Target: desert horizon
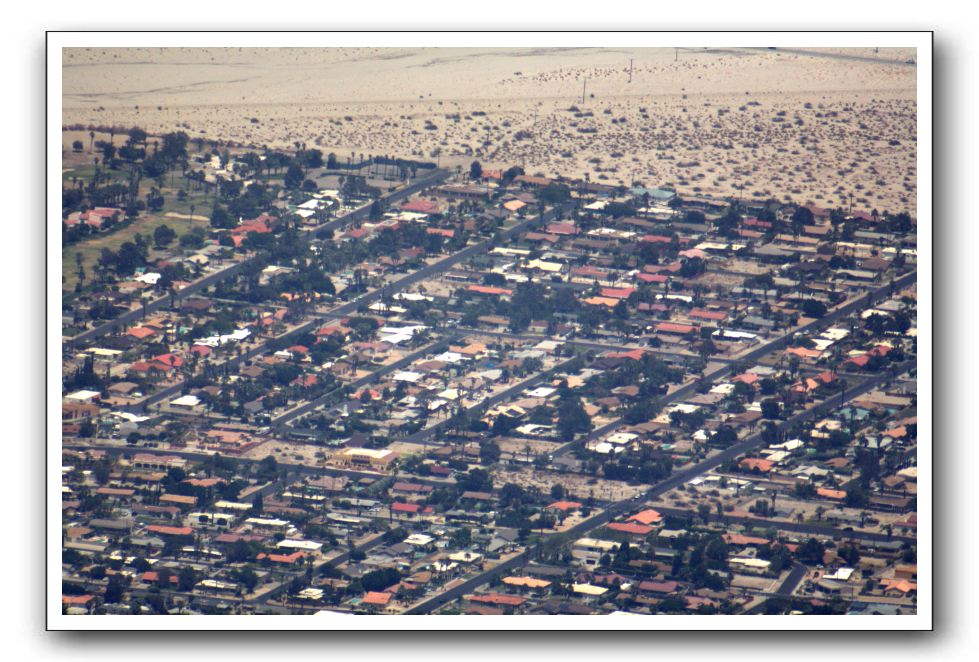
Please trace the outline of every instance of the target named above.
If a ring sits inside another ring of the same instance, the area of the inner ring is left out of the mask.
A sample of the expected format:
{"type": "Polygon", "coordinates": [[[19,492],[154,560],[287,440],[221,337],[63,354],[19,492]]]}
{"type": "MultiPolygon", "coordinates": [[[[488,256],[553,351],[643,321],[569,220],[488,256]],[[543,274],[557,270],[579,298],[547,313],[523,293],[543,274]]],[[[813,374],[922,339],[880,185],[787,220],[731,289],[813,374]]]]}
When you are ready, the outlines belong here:
{"type": "MultiPolygon", "coordinates": [[[[579,48],[219,48],[84,48],[63,50],[63,126],[139,126],[154,134],[183,129],[190,136],[260,147],[287,148],[299,143],[337,154],[382,154],[438,160],[442,165],[467,167],[474,159],[491,168],[521,165],[529,173],[587,178],[601,183],[667,187],[686,195],[779,199],[832,207],[916,212],[916,73],[914,48],[771,50],[767,49],[579,48]]],[[[64,132],[66,150],[78,132],[64,132]]]]}

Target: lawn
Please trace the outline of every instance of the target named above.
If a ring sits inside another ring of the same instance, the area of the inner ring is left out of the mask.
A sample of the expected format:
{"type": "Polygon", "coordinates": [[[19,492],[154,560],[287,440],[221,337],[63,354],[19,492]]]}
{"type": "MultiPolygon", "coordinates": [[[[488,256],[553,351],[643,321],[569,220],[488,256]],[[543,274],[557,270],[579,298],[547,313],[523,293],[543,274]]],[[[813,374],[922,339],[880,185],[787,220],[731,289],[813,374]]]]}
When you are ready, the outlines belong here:
{"type": "MultiPolygon", "coordinates": [[[[214,193],[207,194],[202,190],[194,191],[180,172],[174,172],[163,177],[160,190],[165,199],[164,208],[158,212],[144,212],[129,226],[104,235],[93,237],[64,248],[62,257],[63,291],[73,291],[77,280],[76,254],[81,254],[87,277],[94,277],[94,267],[104,247],[116,251],[125,241],[132,241],[138,232],[152,244],[153,231],[159,226],[165,224],[180,236],[187,233],[194,226],[207,227],[214,199],[214,193]],[[181,189],[186,191],[185,199],[179,199],[177,195],[181,189]],[[168,213],[178,214],[187,218],[166,217],[168,213]],[[193,222],[189,217],[191,210],[193,204],[193,222]]],[[[66,163],[65,168],[70,170],[63,173],[63,181],[70,182],[73,176],[88,183],[94,175],[95,167],[92,163],[66,163]]],[[[157,180],[144,178],[140,185],[140,198],[144,200],[152,187],[157,186],[157,180]]],[[[123,182],[127,180],[126,170],[103,170],[103,174],[123,182]]],[[[283,175],[279,174],[270,178],[261,178],[268,183],[277,183],[281,185],[283,175]]]]}
{"type": "MultiPolygon", "coordinates": [[[[87,277],[94,277],[94,268],[104,247],[115,251],[125,242],[134,240],[136,233],[140,234],[151,243],[154,230],[161,225],[166,225],[176,232],[178,237],[189,232],[193,226],[207,227],[213,198],[202,191],[189,191],[185,199],[178,199],[178,191],[186,185],[184,177],[177,172],[172,178],[173,188],[170,175],[165,176],[161,192],[165,199],[164,208],[158,212],[144,212],[129,226],[104,235],[99,235],[64,248],[62,257],[63,291],[73,291],[77,280],[76,254],[81,254],[87,277]],[[167,212],[189,216],[190,204],[194,204],[194,219],[167,217],[167,212]]],[[[72,171],[63,174],[63,180],[68,181],[74,176],[89,181],[94,173],[94,165],[85,164],[72,167],[72,171]]],[[[144,178],[140,186],[140,197],[144,200],[151,187],[156,186],[156,181],[144,178]]],[[[108,175],[121,180],[125,180],[125,172],[108,170],[108,175]]]]}

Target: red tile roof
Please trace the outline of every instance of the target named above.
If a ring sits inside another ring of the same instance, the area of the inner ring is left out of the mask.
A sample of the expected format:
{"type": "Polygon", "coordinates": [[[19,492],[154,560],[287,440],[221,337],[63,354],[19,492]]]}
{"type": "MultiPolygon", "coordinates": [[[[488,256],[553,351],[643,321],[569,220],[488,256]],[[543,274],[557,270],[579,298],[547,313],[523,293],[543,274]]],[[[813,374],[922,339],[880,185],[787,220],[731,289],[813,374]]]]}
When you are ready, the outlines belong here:
{"type": "Polygon", "coordinates": [[[626,520],[630,522],[638,522],[645,525],[648,525],[661,522],[663,520],[663,516],[658,511],[651,509],[646,509],[635,514],[626,520]]]}
{"type": "Polygon", "coordinates": [[[145,530],[162,535],[187,536],[192,535],[193,531],[190,527],[177,527],[161,525],[148,525],[145,530]]]}
{"type": "Polygon", "coordinates": [[[653,531],[653,527],[639,524],[619,522],[613,522],[606,527],[614,531],[635,535],[646,535],[653,531]]]}
{"type": "Polygon", "coordinates": [[[601,289],[600,296],[618,299],[626,299],[637,289],[633,287],[619,288],[606,287],[601,289]]]}
{"type": "Polygon", "coordinates": [[[473,602],[497,605],[512,606],[518,606],[527,601],[523,597],[492,593],[490,594],[468,596],[468,601],[473,602]]]}
{"type": "Polygon", "coordinates": [[[513,290],[504,288],[480,285],[469,285],[467,288],[468,291],[484,294],[497,295],[512,295],[513,290]]]}
{"type": "Polygon", "coordinates": [[[671,333],[684,335],[691,332],[695,331],[698,327],[690,325],[681,324],[666,322],[658,323],[655,329],[656,333],[671,333]]]}
{"type": "Polygon", "coordinates": [[[388,605],[393,594],[383,592],[369,591],[365,595],[363,599],[363,604],[382,606],[388,605]]]}

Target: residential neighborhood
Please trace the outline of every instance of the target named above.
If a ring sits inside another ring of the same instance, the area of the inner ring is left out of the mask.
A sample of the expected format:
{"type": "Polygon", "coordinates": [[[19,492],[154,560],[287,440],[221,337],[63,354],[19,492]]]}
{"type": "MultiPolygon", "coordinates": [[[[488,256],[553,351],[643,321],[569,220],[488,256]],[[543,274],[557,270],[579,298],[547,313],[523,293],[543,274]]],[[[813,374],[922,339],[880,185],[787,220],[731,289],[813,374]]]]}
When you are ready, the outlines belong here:
{"type": "Polygon", "coordinates": [[[548,614],[915,614],[917,607],[917,221],[911,210],[823,206],[807,200],[691,195],[651,180],[620,186],[509,164],[443,166],[426,158],[327,153],[301,142],[289,150],[214,143],[177,131],[154,137],[136,127],[104,135],[100,164],[66,152],[63,220],[61,550],[62,613],[93,614],[548,614]],[[89,245],[132,237],[90,259],[89,245]]]}

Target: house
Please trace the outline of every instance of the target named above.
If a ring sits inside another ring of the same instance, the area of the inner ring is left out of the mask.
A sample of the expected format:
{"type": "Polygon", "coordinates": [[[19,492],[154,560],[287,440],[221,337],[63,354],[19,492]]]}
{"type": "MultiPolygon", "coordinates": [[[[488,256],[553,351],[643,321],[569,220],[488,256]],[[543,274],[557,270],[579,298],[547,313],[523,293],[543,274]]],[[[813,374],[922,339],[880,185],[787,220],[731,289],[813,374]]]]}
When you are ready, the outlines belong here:
{"type": "Polygon", "coordinates": [[[334,455],[332,459],[337,464],[341,466],[364,467],[383,471],[388,470],[397,459],[399,454],[386,449],[348,448],[334,455]]]}
{"type": "Polygon", "coordinates": [[[600,562],[603,556],[613,552],[619,548],[619,543],[611,541],[586,537],[578,540],[572,545],[571,554],[573,559],[581,565],[588,566],[597,566],[600,562]]]}
{"type": "Polygon", "coordinates": [[[663,516],[658,511],[651,509],[646,509],[633,515],[625,520],[628,522],[635,522],[642,525],[651,526],[661,524],[663,521],[663,516]]]}
{"type": "Polygon", "coordinates": [[[749,471],[755,472],[766,473],[771,472],[775,465],[775,463],[769,460],[758,458],[744,458],[739,462],[739,466],[749,471]]]}

